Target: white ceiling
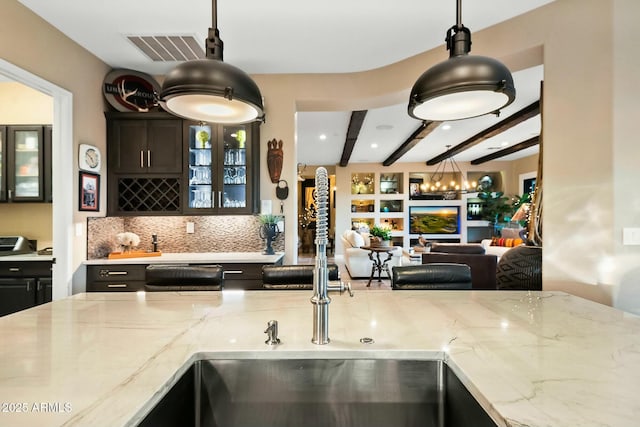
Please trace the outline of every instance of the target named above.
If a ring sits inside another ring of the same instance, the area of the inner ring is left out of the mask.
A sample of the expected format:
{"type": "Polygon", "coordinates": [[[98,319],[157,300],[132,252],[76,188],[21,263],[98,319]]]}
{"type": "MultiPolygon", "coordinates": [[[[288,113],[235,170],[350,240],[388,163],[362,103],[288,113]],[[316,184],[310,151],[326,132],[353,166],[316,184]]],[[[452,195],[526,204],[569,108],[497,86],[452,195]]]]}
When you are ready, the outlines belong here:
{"type": "MultiPolygon", "coordinates": [[[[396,0],[392,2],[365,0],[325,0],[311,3],[299,0],[218,0],[218,26],[224,45],[224,60],[251,74],[270,73],[325,73],[362,71],[390,64],[438,46],[442,46],[446,30],[455,23],[455,0],[396,0]]],[[[92,0],[17,0],[114,68],[127,68],[159,76],[175,66],[175,62],[166,63],[150,61],[126,39],[126,35],[192,35],[203,44],[211,23],[211,2],[206,0],[111,0],[107,2],[92,0]]],[[[298,161],[311,165],[337,163],[341,154],[350,112],[316,112],[297,114],[298,161]],[[317,137],[322,132],[328,136],[321,157],[317,149],[317,137]]],[[[351,159],[355,162],[382,162],[420,123],[406,115],[406,104],[369,111],[351,159]],[[390,130],[375,129],[381,125],[392,125],[390,130]],[[376,150],[369,148],[374,141],[379,144],[376,150]]],[[[451,123],[455,126],[449,131],[436,130],[400,161],[422,161],[442,152],[446,144],[455,144],[536,100],[542,68],[514,74],[518,91],[516,103],[504,110],[500,119],[489,116],[451,123]]],[[[546,4],[553,0],[467,0],[463,2],[462,22],[474,32],[546,4]]],[[[484,155],[487,149],[479,146],[455,157],[461,161],[484,155]]],[[[539,132],[539,125],[528,124],[519,134],[524,135],[539,132]]],[[[519,143],[520,135],[512,135],[509,139],[519,143]]],[[[503,140],[490,142],[500,145],[503,140]]]]}

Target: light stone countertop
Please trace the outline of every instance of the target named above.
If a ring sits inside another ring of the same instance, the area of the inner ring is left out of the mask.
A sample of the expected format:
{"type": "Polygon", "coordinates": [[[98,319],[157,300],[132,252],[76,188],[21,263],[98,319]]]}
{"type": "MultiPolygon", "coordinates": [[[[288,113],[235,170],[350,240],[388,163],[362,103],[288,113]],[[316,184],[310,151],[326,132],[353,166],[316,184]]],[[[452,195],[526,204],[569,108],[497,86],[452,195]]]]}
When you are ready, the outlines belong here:
{"type": "Polygon", "coordinates": [[[6,262],[27,261],[55,261],[55,258],[51,255],[40,255],[35,252],[31,253],[0,256],[0,262],[6,262]]]}
{"type": "Polygon", "coordinates": [[[159,256],[129,258],[113,259],[97,259],[87,260],[83,262],[86,265],[130,264],[145,264],[198,263],[273,263],[277,262],[284,256],[284,252],[278,252],[273,255],[265,255],[260,252],[207,252],[203,253],[163,253],[159,256]]]}
{"type": "Polygon", "coordinates": [[[0,410],[0,426],[133,426],[172,383],[178,371],[195,358],[443,358],[500,426],[609,426],[616,427],[637,426],[640,413],[640,319],[584,299],[556,292],[496,291],[406,291],[372,290],[356,292],[355,297],[331,295],[329,328],[330,344],[322,346],[311,344],[312,320],[311,291],[243,291],[163,293],[94,293],[78,295],[0,318],[0,403],[25,404],[26,414],[0,410]],[[278,319],[281,345],[266,346],[264,330],[268,320],[278,319]],[[361,337],[372,337],[376,343],[368,345],[359,343],[361,337]]]}

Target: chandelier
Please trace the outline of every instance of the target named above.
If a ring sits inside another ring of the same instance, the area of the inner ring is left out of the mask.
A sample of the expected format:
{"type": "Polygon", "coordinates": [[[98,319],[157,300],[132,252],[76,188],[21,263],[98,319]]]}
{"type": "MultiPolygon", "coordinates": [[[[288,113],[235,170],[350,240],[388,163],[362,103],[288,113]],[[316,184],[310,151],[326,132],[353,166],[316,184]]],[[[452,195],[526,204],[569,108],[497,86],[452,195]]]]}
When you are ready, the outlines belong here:
{"type": "MultiPolygon", "coordinates": [[[[420,192],[423,194],[434,194],[444,196],[444,199],[454,199],[460,194],[477,191],[478,184],[474,181],[470,182],[463,178],[465,177],[453,156],[449,156],[442,161],[436,166],[436,170],[431,174],[428,181],[420,184],[420,192]]],[[[447,151],[451,146],[447,145],[447,151]]]]}

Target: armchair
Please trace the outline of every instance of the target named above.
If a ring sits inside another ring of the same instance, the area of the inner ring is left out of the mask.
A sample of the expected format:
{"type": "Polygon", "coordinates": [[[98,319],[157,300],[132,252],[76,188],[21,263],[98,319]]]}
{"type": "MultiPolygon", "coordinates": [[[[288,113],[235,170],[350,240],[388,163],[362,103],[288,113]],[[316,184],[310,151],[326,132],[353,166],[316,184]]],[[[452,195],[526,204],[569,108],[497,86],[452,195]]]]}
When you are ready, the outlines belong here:
{"type": "MultiPolygon", "coordinates": [[[[370,242],[368,233],[359,233],[353,230],[346,230],[340,237],[344,250],[344,259],[346,270],[351,278],[368,278],[371,276],[373,264],[369,256],[369,251],[361,248],[363,246],[368,246],[370,242]]],[[[387,264],[392,267],[401,264],[402,252],[402,247],[396,247],[393,252],[391,260],[387,264]]]]}

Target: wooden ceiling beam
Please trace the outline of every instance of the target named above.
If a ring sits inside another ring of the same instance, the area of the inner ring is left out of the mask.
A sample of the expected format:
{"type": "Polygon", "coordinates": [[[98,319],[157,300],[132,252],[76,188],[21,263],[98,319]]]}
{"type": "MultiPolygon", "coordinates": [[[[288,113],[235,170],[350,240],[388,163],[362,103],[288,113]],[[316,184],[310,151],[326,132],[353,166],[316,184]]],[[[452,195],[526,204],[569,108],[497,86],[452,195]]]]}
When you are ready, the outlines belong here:
{"type": "Polygon", "coordinates": [[[539,144],[540,140],[540,136],[538,135],[529,139],[502,150],[497,151],[488,155],[476,159],[469,162],[473,165],[477,165],[506,156],[525,149],[539,144]]]}
{"type": "Polygon", "coordinates": [[[427,165],[435,165],[446,159],[462,152],[470,148],[515,126],[539,114],[540,114],[540,102],[537,101],[490,127],[482,131],[450,149],[426,162],[427,165]]]}
{"type": "Polygon", "coordinates": [[[364,120],[368,110],[357,110],[352,112],[348,127],[344,146],[339,165],[343,167],[347,166],[362,126],[364,120]]]}
{"type": "Polygon", "coordinates": [[[389,166],[394,163],[421,141],[424,138],[440,125],[441,121],[423,121],[419,127],[387,158],[383,162],[383,166],[389,166]]]}

